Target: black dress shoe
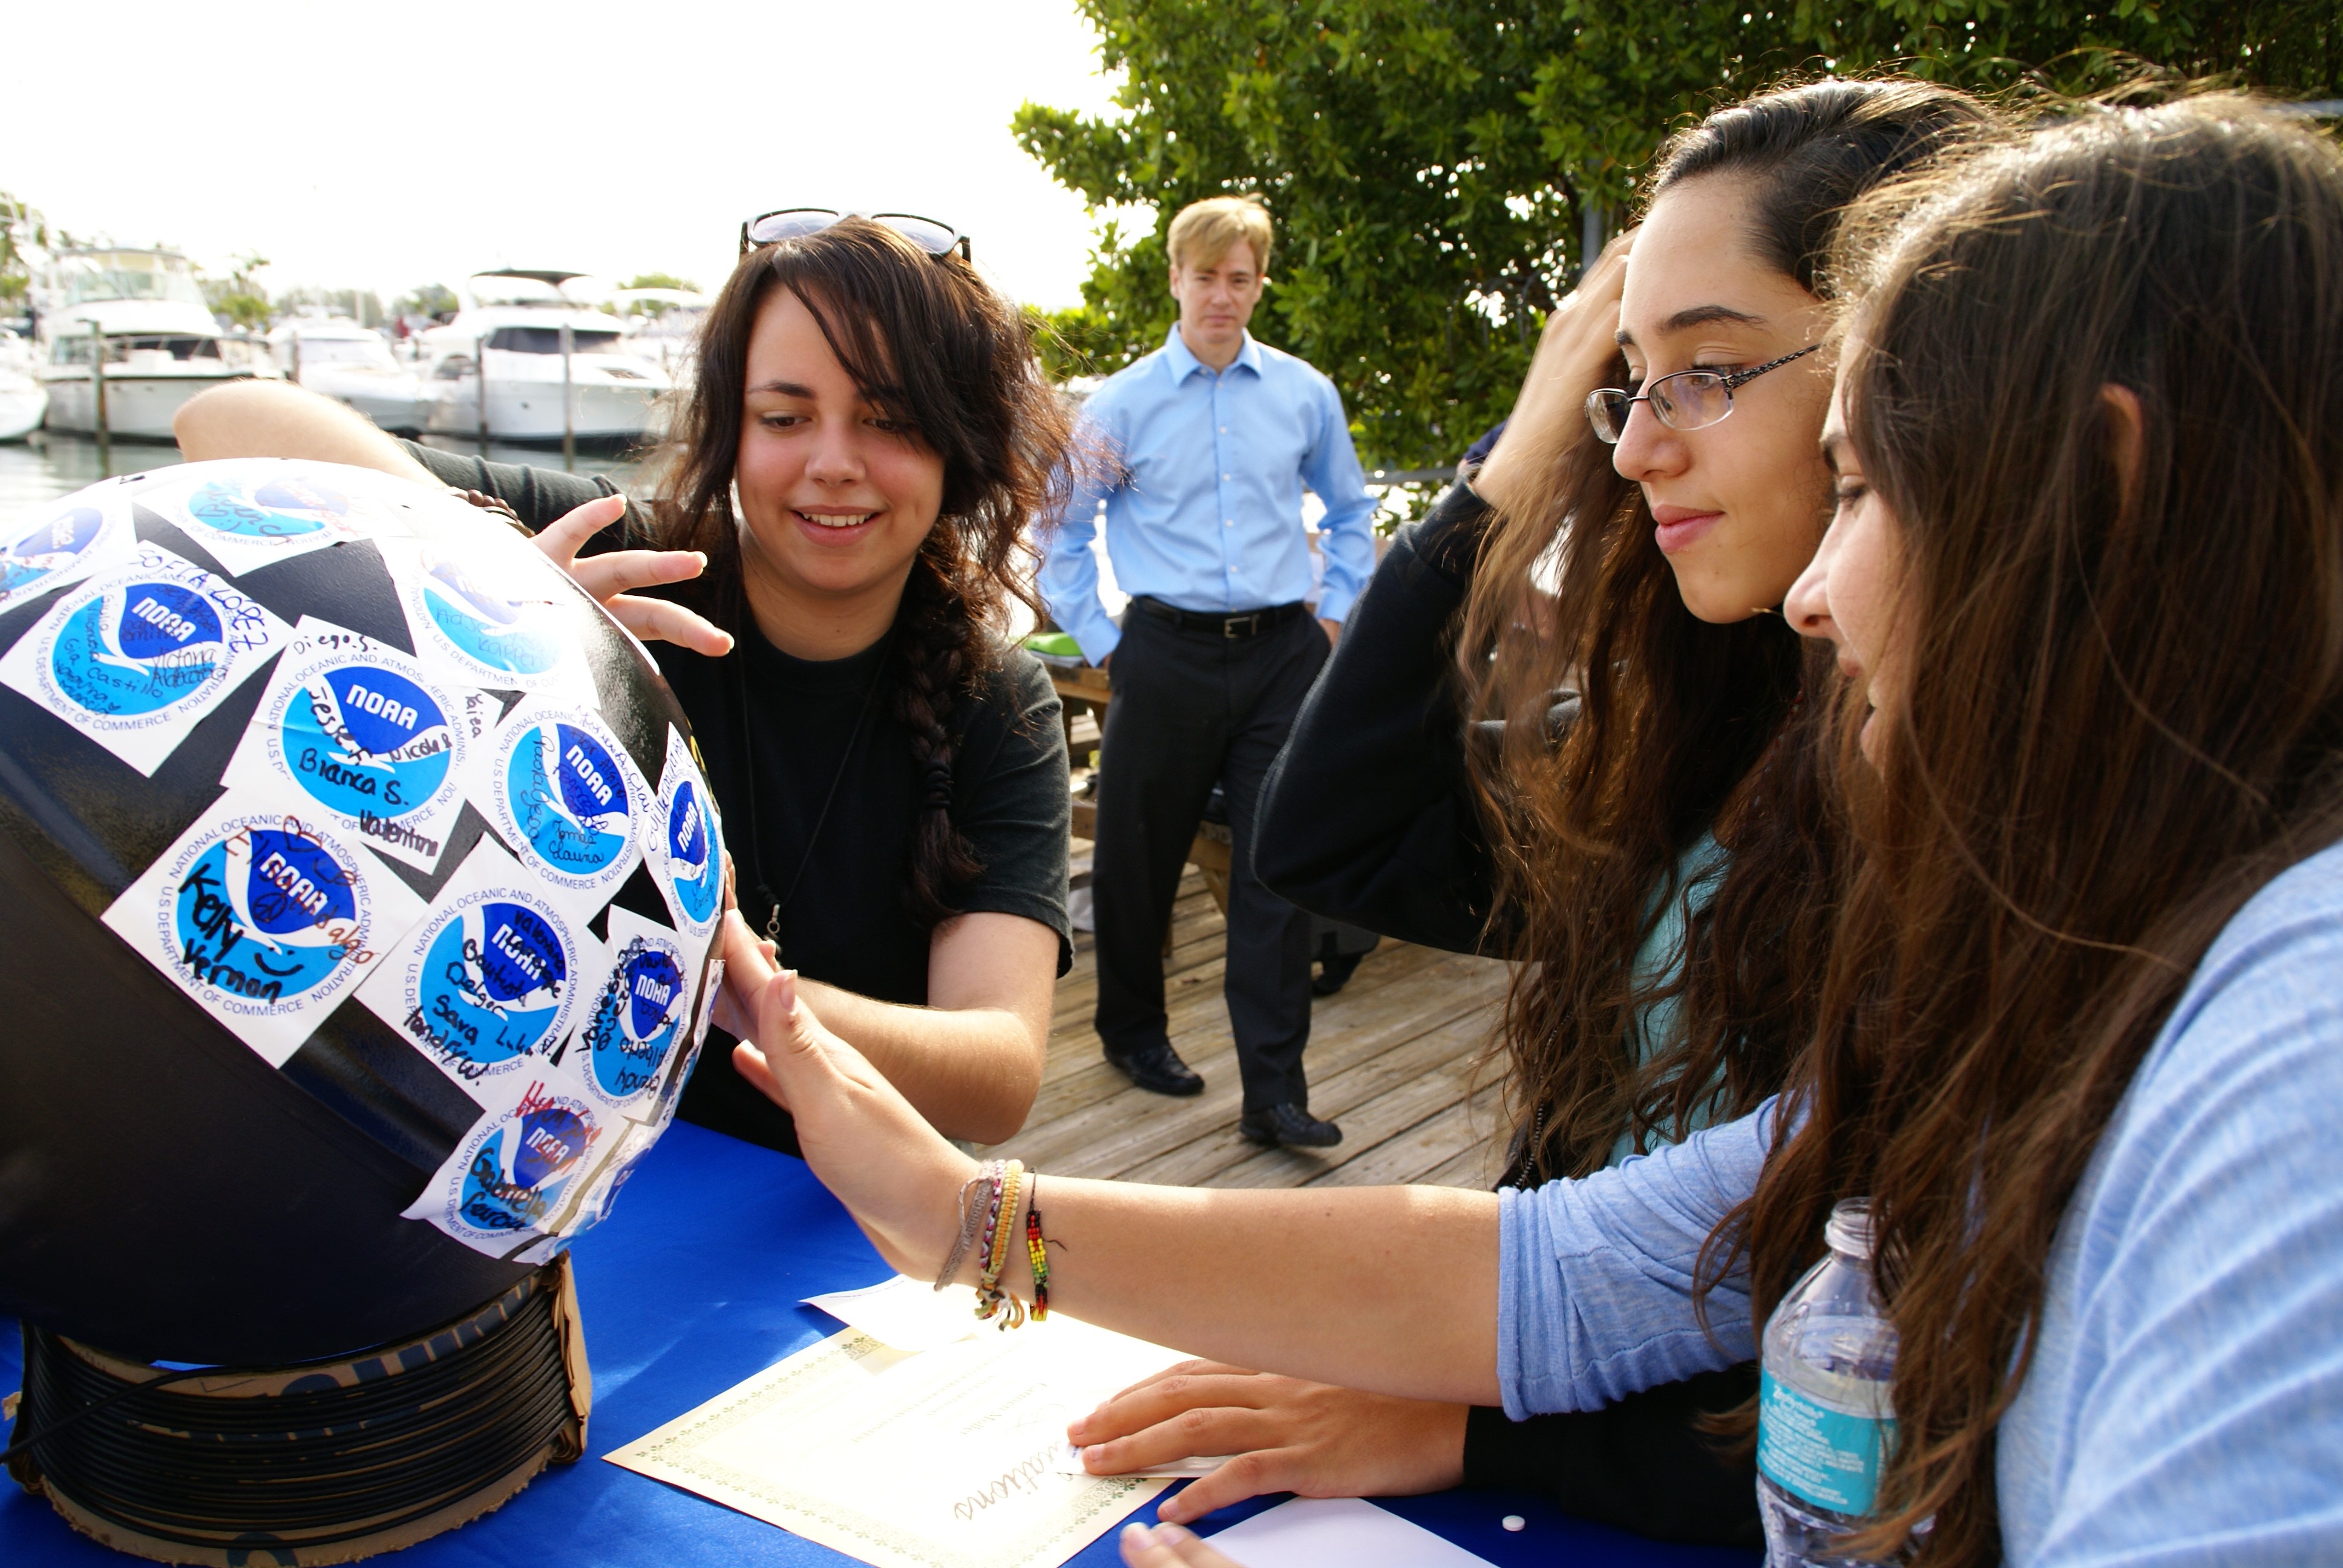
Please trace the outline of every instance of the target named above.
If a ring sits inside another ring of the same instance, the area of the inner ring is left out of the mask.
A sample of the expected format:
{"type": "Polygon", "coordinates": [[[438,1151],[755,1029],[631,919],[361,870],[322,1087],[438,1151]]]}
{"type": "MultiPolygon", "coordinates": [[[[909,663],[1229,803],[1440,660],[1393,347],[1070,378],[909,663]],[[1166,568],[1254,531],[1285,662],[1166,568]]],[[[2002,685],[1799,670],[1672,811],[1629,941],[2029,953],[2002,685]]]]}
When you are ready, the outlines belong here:
{"type": "Polygon", "coordinates": [[[1312,995],[1322,997],[1336,994],[1346,985],[1366,955],[1363,953],[1328,953],[1321,960],[1321,972],[1312,984],[1312,995]]]}
{"type": "Polygon", "coordinates": [[[1262,1110],[1243,1112],[1237,1126],[1241,1135],[1248,1141],[1258,1144],[1303,1148],[1322,1148],[1339,1144],[1343,1134],[1334,1122],[1313,1118],[1303,1105],[1282,1103],[1262,1110]]]}
{"type": "Polygon", "coordinates": [[[1136,1086],[1151,1092],[1177,1097],[1192,1097],[1202,1093],[1206,1086],[1202,1078],[1189,1068],[1168,1043],[1156,1043],[1123,1052],[1108,1046],[1103,1053],[1108,1063],[1128,1075],[1136,1086]]]}

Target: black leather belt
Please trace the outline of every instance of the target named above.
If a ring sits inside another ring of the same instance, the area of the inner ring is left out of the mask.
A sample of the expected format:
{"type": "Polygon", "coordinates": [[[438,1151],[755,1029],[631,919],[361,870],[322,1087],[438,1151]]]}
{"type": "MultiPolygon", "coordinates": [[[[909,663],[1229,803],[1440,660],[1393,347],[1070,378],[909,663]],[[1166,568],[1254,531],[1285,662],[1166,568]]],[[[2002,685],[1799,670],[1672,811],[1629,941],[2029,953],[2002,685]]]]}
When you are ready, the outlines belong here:
{"type": "Polygon", "coordinates": [[[1156,618],[1167,621],[1182,629],[1208,632],[1232,640],[1258,636],[1305,615],[1308,606],[1298,601],[1252,611],[1227,614],[1187,611],[1142,596],[1131,598],[1131,605],[1156,618]]]}

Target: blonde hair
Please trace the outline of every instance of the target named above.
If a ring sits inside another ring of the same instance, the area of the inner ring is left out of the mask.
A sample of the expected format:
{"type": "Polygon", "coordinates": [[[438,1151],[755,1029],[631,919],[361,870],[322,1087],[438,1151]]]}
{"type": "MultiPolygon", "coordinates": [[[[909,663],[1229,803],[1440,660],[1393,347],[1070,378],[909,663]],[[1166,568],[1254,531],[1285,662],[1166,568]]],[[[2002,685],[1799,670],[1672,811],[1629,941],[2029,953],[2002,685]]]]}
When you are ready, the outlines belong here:
{"type": "Polygon", "coordinates": [[[1217,265],[1239,242],[1251,245],[1259,275],[1267,275],[1272,239],[1272,222],[1260,196],[1213,197],[1189,205],[1175,216],[1167,234],[1167,247],[1173,266],[1217,265]]]}

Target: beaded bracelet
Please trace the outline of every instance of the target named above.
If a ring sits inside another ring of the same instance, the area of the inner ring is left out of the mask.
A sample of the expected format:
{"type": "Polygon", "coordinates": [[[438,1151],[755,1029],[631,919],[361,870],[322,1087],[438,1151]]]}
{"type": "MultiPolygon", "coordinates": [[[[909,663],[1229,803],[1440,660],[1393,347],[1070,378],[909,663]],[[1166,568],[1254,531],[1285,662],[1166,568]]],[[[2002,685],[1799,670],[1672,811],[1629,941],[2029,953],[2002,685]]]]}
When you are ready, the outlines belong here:
{"type": "Polygon", "coordinates": [[[971,1193],[981,1185],[989,1186],[996,1180],[1002,1167],[1002,1161],[991,1161],[980,1168],[978,1174],[963,1184],[959,1199],[960,1228],[954,1245],[935,1282],[933,1289],[940,1293],[952,1282],[982,1225],[986,1211],[982,1202],[971,1202],[971,1193]]]}
{"type": "Polygon", "coordinates": [[[1028,1260],[1033,1279],[1034,1299],[1030,1316],[1036,1321],[1045,1321],[1049,1315],[1048,1292],[1050,1273],[1038,1203],[1038,1173],[1031,1181],[1025,1231],[1028,1260]]]}
{"type": "Polygon", "coordinates": [[[1001,1330],[1021,1326],[1026,1314],[1022,1301],[1001,1289],[999,1278],[1008,1258],[1010,1238],[1014,1229],[1022,1174],[1021,1161],[1011,1159],[1001,1177],[986,1229],[986,1261],[978,1284],[975,1316],[986,1322],[1000,1314],[1001,1330]]]}

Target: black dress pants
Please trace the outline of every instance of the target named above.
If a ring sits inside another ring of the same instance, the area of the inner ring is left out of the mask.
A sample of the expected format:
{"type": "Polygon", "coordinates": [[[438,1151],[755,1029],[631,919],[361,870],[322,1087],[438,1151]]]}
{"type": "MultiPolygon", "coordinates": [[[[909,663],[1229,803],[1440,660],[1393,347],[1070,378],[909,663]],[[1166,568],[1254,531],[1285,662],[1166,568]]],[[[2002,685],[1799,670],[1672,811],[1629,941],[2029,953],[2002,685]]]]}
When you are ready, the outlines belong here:
{"type": "Polygon", "coordinates": [[[1186,857],[1215,781],[1224,786],[1232,838],[1224,987],[1248,1111],[1308,1101],[1302,1059],[1310,1028],[1310,917],[1269,891],[1253,874],[1253,845],[1262,783],[1330,649],[1322,627],[1308,614],[1248,638],[1178,626],[1133,605],[1109,668],[1112,692],[1103,738],[1092,883],[1099,986],[1095,1027],[1108,1048],[1127,1052],[1167,1040],[1162,943],[1186,857]]]}

